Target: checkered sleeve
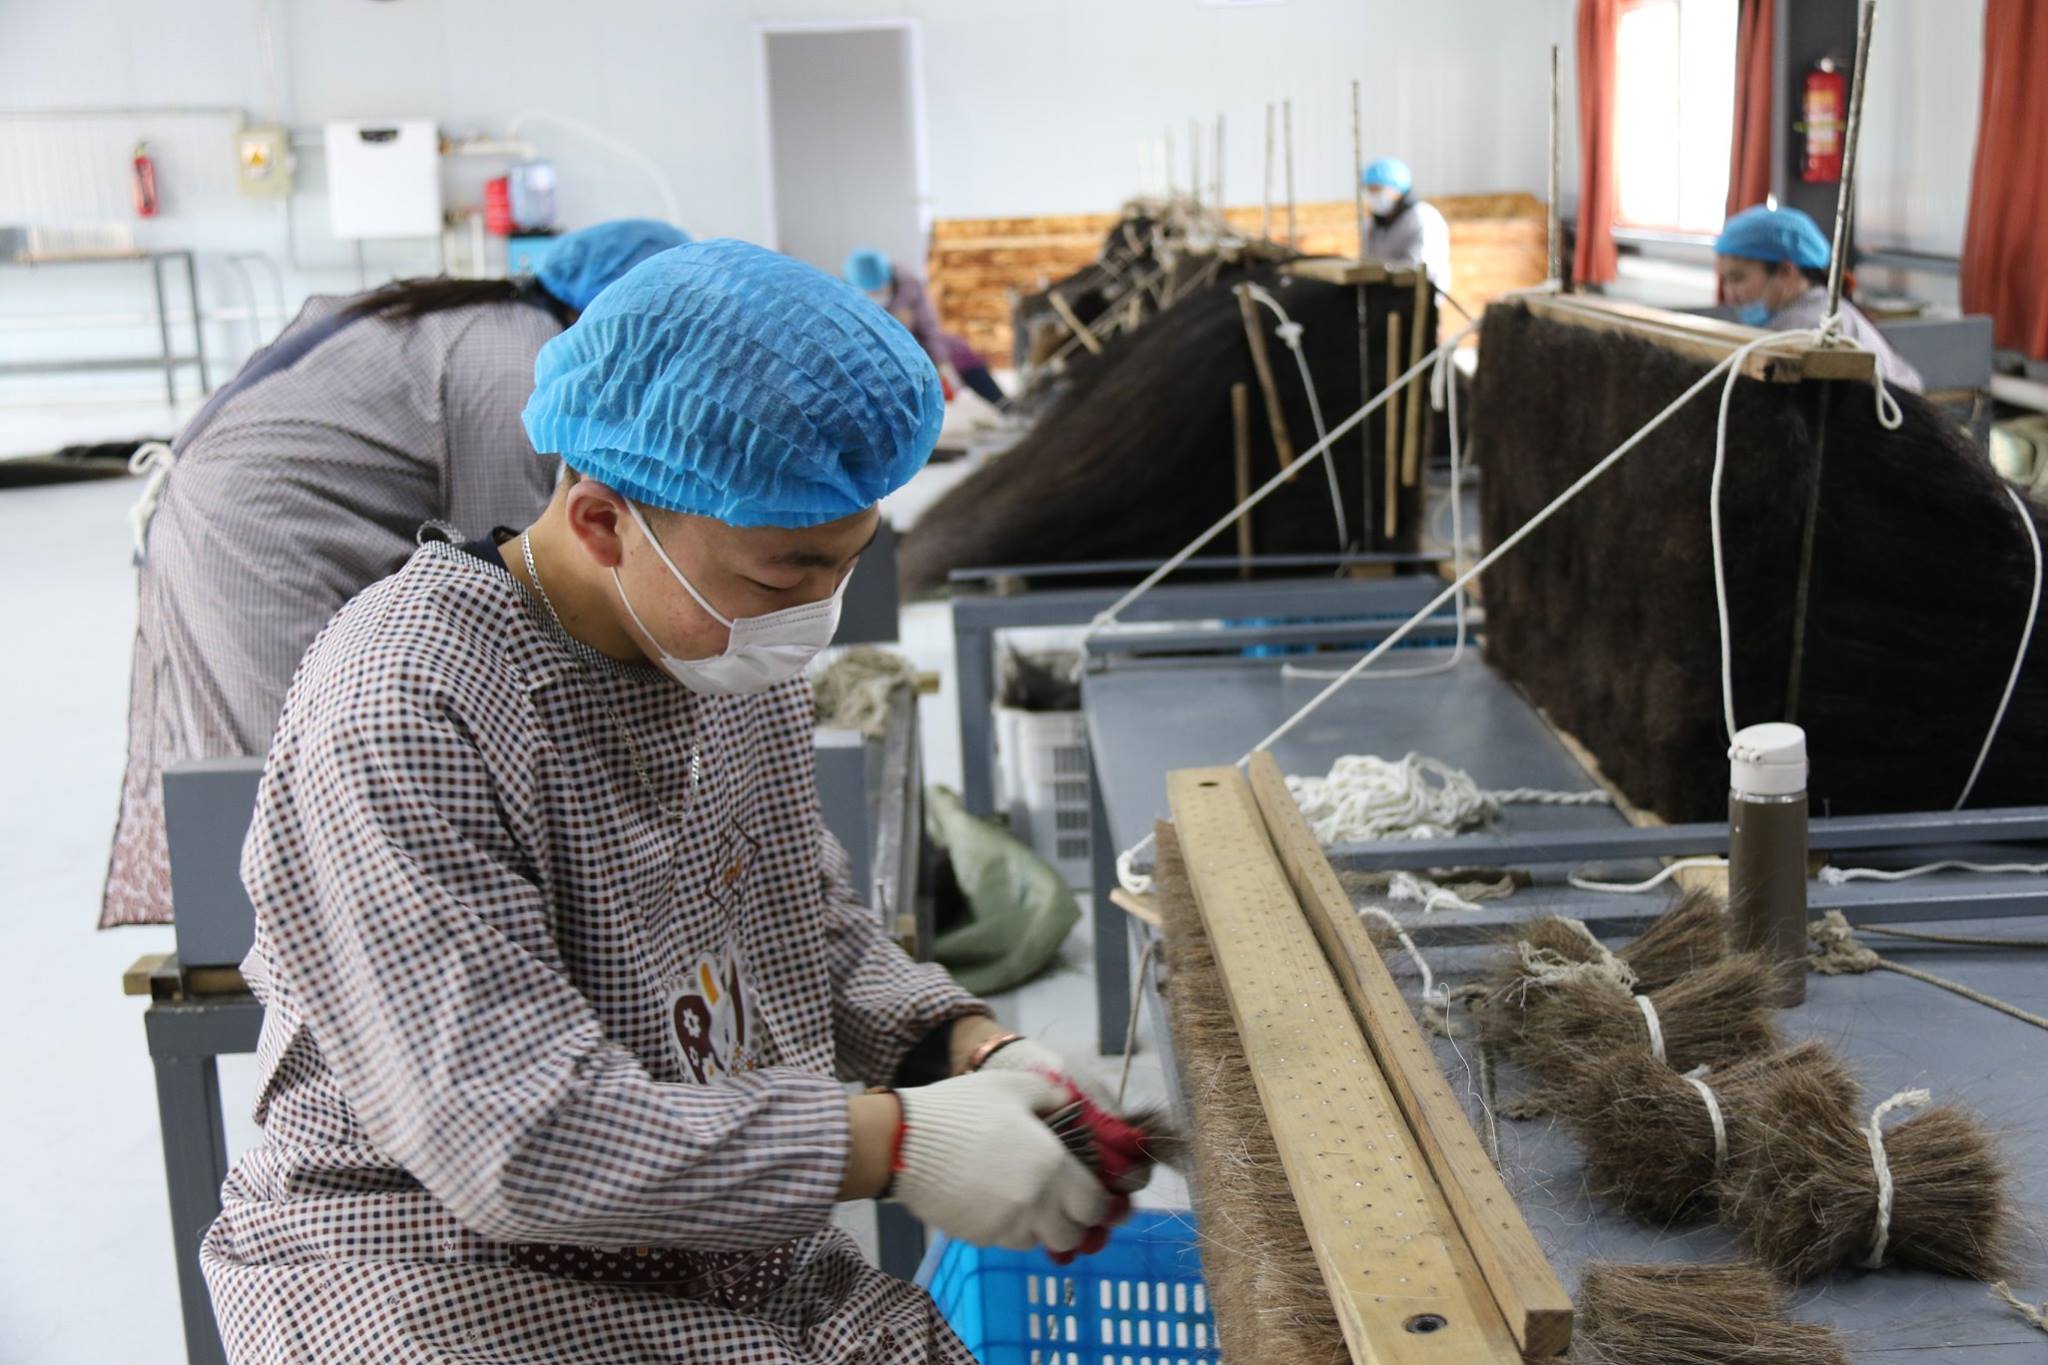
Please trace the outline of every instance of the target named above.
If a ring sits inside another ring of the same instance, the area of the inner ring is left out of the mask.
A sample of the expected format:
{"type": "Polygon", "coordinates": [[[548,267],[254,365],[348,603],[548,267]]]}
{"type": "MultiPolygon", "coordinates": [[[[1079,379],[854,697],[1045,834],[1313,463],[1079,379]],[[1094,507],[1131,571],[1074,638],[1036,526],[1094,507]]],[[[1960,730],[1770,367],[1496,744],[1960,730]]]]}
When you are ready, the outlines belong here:
{"type": "Polygon", "coordinates": [[[338,669],[300,681],[269,763],[243,867],[276,976],[371,1140],[478,1234],[511,1242],[681,1246],[708,1252],[762,1248],[826,1227],[849,1149],[846,1099],[830,1077],[775,1067],[701,1086],[653,1081],[632,1053],[608,1041],[593,1007],[569,979],[552,929],[554,916],[527,846],[543,836],[529,781],[520,774],[547,745],[536,724],[493,714],[482,724],[415,671],[338,669]]]}
{"type": "Polygon", "coordinates": [[[505,304],[479,309],[450,345],[441,379],[442,433],[446,443],[442,515],[471,536],[483,536],[499,525],[521,530],[538,518],[552,494],[560,462],[534,453],[523,426],[522,412],[533,387],[534,360],[540,348],[562,329],[555,319],[540,308],[524,304],[505,304]]]}
{"type": "Polygon", "coordinates": [[[935,1027],[960,1017],[990,1014],[986,1005],[960,988],[940,965],[916,963],[884,930],[875,911],[864,904],[851,885],[851,858],[834,835],[819,825],[819,866],[824,895],[828,965],[832,981],[834,1040],[840,1075],[870,1084],[889,1084],[908,1050],[935,1027]]]}

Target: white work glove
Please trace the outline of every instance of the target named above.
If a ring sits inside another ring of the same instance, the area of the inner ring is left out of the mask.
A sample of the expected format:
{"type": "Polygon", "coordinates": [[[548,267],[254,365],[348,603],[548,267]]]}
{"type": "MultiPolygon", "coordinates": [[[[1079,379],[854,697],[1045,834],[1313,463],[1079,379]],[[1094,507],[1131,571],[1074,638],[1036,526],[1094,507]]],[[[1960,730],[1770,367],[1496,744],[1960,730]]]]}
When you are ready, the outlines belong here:
{"type": "Polygon", "coordinates": [[[1111,1197],[1093,1173],[1067,1151],[1042,1118],[1069,1102],[1062,1086],[1031,1072],[983,1071],[897,1092],[905,1121],[891,1195],[922,1221],[971,1244],[1023,1251],[1039,1246],[1064,1254],[1079,1247],[1090,1230],[1103,1226],[1111,1213],[1111,1197]]]}
{"type": "Polygon", "coordinates": [[[1050,1073],[1070,1082],[1100,1108],[1112,1114],[1119,1111],[1110,1087],[1096,1075],[1078,1070],[1061,1054],[1027,1037],[1020,1037],[996,1050],[983,1061],[980,1071],[998,1071],[1050,1073]]]}

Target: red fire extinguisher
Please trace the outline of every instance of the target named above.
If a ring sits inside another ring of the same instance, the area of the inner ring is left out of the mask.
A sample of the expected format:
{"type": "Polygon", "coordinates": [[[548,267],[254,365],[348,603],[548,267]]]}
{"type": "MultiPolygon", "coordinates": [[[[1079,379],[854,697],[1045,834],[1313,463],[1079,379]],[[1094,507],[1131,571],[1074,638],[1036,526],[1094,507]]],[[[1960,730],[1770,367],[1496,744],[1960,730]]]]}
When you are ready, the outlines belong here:
{"type": "Polygon", "coordinates": [[[1823,58],[1805,76],[1802,98],[1804,149],[1801,177],[1807,183],[1838,183],[1842,177],[1847,98],[1847,78],[1832,59],[1823,58]]]}
{"type": "Polygon", "coordinates": [[[157,215],[159,206],[155,167],[145,142],[135,144],[132,156],[132,188],[135,211],[138,217],[149,218],[157,215]]]}

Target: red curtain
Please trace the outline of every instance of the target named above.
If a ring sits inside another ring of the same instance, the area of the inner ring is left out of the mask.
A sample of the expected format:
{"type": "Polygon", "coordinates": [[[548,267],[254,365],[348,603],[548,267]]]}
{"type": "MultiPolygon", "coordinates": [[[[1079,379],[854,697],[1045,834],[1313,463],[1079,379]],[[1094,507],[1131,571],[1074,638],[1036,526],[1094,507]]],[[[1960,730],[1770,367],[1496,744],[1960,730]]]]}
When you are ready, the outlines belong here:
{"type": "Polygon", "coordinates": [[[2048,359],[2048,236],[2040,228],[2042,204],[2048,201],[2048,57],[2048,7],[2035,0],[1988,0],[1985,11],[1983,80],[1969,215],[1962,252],[1961,301],[1966,312],[1989,313],[1994,319],[1994,344],[2048,359]]]}
{"type": "Polygon", "coordinates": [[[1579,285],[1603,283],[1616,278],[1617,255],[1612,233],[1618,202],[1615,153],[1615,119],[1617,40],[1622,0],[1580,0],[1577,17],[1577,82],[1581,178],[1574,274],[1579,285]]]}
{"type": "Polygon", "coordinates": [[[1726,212],[1728,216],[1765,201],[1772,184],[1774,18],[1775,0],[1741,0],[1738,21],[1735,106],[1726,212]]]}

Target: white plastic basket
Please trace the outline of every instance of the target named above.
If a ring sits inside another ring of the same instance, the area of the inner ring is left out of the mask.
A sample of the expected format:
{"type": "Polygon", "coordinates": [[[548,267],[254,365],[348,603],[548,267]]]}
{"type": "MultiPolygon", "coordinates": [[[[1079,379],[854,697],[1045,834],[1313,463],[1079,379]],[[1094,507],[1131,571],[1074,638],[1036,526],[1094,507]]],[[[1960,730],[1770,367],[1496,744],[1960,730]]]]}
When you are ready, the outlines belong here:
{"type": "Polygon", "coordinates": [[[1087,740],[1082,715],[1079,711],[1031,712],[1000,706],[994,707],[996,740],[996,805],[1009,814],[1012,831],[1061,872],[1071,886],[1085,890],[1091,883],[1091,807],[1087,740]]]}

